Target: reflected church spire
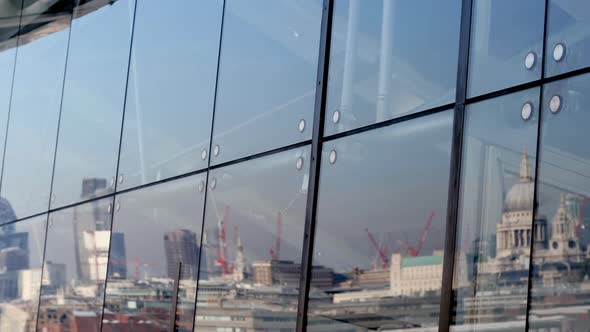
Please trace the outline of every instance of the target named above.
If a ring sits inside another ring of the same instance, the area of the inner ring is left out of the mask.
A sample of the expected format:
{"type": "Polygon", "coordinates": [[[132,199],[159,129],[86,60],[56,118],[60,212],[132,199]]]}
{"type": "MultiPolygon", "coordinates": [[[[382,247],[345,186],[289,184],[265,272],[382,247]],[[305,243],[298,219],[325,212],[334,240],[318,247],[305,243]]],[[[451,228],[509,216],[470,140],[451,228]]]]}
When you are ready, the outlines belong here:
{"type": "Polygon", "coordinates": [[[530,159],[529,161],[526,145],[524,145],[523,148],[523,154],[520,166],[520,181],[523,182],[528,182],[532,181],[531,171],[530,166],[530,159]]]}

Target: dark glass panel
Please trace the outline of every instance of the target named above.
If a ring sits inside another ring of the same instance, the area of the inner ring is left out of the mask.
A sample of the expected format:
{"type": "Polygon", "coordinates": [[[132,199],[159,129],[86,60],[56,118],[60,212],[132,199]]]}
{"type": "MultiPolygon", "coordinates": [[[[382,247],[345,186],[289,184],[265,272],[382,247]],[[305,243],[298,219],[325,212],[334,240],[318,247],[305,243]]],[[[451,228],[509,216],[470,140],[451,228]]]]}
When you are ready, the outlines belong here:
{"type": "Polygon", "coordinates": [[[207,167],[207,151],[209,144],[213,108],[222,11],[222,1],[169,0],[165,2],[157,1],[139,1],[137,5],[124,122],[120,161],[118,190],[129,188],[201,169],[207,167]]]}
{"type": "Polygon", "coordinates": [[[204,229],[201,271],[200,276],[195,331],[211,331],[227,329],[264,331],[268,330],[295,331],[300,275],[306,200],[307,192],[310,147],[306,146],[210,171],[204,229]]]}
{"type": "Polygon", "coordinates": [[[55,198],[51,205],[57,207],[70,204],[97,196],[111,193],[114,189],[127,75],[133,15],[135,4],[133,0],[121,0],[111,3],[102,1],[91,1],[77,7],[74,13],[62,105],[52,193],[55,198]]]}
{"type": "Polygon", "coordinates": [[[215,110],[212,163],[216,164],[310,139],[315,96],[322,4],[319,0],[280,1],[253,0],[226,0],[220,61],[218,89],[215,110]]]}
{"type": "Polygon", "coordinates": [[[116,198],[108,271],[103,331],[139,330],[156,331],[169,331],[175,317],[178,330],[186,331],[191,329],[193,321],[200,249],[201,229],[204,199],[205,173],[188,177],[119,195],[116,198]],[[178,287],[178,309],[175,316],[172,312],[175,299],[173,297],[175,287],[178,287]]]}
{"type": "Polygon", "coordinates": [[[324,143],[322,154],[317,222],[310,296],[310,322],[315,322],[307,328],[314,331],[339,331],[341,322],[366,330],[405,329],[416,327],[437,327],[438,320],[443,261],[447,198],[453,116],[453,111],[447,111],[324,143]]]}
{"type": "Polygon", "coordinates": [[[459,0],[443,1],[434,0],[412,1],[379,1],[345,0],[335,2],[330,60],[329,84],[325,132],[328,135],[453,102],[455,97],[461,5],[459,0]]]}
{"type": "MultiPolygon", "coordinates": [[[[533,206],[537,134],[539,114],[539,87],[528,90],[491,99],[466,106],[465,125],[460,185],[460,196],[454,282],[454,312],[452,323],[457,331],[470,330],[486,330],[503,327],[507,330],[523,331],[525,320],[531,239],[533,224],[533,206]]],[[[535,218],[534,223],[544,223],[542,219],[535,218]]]]}

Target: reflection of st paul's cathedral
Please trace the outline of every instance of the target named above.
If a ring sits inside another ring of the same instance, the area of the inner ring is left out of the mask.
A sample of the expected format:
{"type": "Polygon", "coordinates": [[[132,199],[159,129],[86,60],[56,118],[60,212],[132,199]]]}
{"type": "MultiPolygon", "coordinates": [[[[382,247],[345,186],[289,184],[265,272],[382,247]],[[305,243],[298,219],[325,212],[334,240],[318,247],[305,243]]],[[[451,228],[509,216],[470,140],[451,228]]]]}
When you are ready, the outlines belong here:
{"type": "Polygon", "coordinates": [[[549,229],[546,216],[541,215],[535,216],[534,227],[530,227],[534,203],[534,183],[531,173],[531,165],[525,148],[520,165],[520,181],[511,187],[505,198],[502,217],[496,228],[496,255],[494,259],[479,263],[479,269],[480,273],[494,274],[509,279],[519,279],[527,274],[517,273],[527,271],[529,263],[531,234],[533,239],[535,271],[540,272],[545,284],[553,284],[554,278],[563,279],[566,271],[573,272],[568,275],[576,279],[582,276],[582,266],[586,258],[586,250],[580,243],[579,229],[580,225],[580,211],[582,198],[577,195],[561,194],[560,203],[549,229]]]}

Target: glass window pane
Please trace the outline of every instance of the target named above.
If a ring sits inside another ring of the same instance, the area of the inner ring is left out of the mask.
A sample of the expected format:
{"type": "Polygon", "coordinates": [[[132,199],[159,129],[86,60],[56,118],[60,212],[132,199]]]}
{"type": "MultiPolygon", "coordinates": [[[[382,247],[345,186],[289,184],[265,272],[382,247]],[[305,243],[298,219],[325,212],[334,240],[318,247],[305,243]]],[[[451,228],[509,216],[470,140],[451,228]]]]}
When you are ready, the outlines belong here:
{"type": "MultiPolygon", "coordinates": [[[[469,105],[465,109],[465,126],[461,172],[461,182],[454,282],[454,314],[452,323],[456,331],[471,330],[484,330],[505,323],[508,330],[522,331],[525,326],[525,319],[530,253],[535,173],[535,159],[539,111],[539,87],[469,105]]],[[[535,219],[535,224],[542,221],[535,219]]]]}
{"type": "Polygon", "coordinates": [[[117,162],[128,65],[134,4],[134,0],[120,0],[111,4],[103,2],[97,5],[95,1],[76,8],[72,27],[61,114],[52,193],[56,199],[51,203],[53,208],[113,192],[117,162]],[[88,178],[96,178],[95,186],[81,188],[88,178]]]}
{"type": "Polygon", "coordinates": [[[469,62],[468,96],[475,96],[542,78],[541,71],[544,24],[545,1],[533,0],[514,1],[510,0],[474,0],[473,5],[469,62]]]}
{"type": "Polygon", "coordinates": [[[330,59],[329,85],[326,116],[325,134],[329,135],[453,102],[455,98],[461,7],[461,1],[456,0],[446,1],[431,0],[419,1],[378,1],[346,0],[335,1],[330,59]]]}
{"type": "Polygon", "coordinates": [[[2,196],[9,200],[19,219],[38,213],[45,212],[48,208],[60,107],[68,39],[70,18],[69,12],[63,13],[43,13],[26,17],[27,24],[21,27],[22,33],[19,37],[19,43],[11,105],[1,189],[2,196]]]}
{"type": "Polygon", "coordinates": [[[265,331],[270,330],[295,331],[301,263],[310,150],[308,146],[210,171],[203,239],[203,252],[197,302],[197,311],[195,331],[218,331],[224,328],[234,331],[256,330],[265,331]]]}
{"type": "Polygon", "coordinates": [[[204,198],[205,174],[200,174],[126,193],[116,197],[108,271],[103,331],[119,331],[126,328],[133,330],[139,328],[137,324],[148,324],[145,330],[169,331],[173,318],[174,288],[175,280],[180,277],[176,323],[179,330],[190,330],[193,322],[199,257],[204,198]],[[177,274],[180,262],[181,274],[177,274]]]}
{"type": "Polygon", "coordinates": [[[34,330],[37,318],[39,293],[41,282],[41,270],[43,255],[43,248],[45,239],[46,221],[47,216],[43,215],[0,227],[0,331],[23,331],[34,330]]]}
{"type": "Polygon", "coordinates": [[[550,0],[548,9],[547,26],[545,74],[547,77],[590,66],[590,2],[577,0],[550,0]]]}
{"type": "Polygon", "coordinates": [[[590,119],[588,108],[590,104],[590,74],[548,84],[543,90],[542,121],[540,144],[537,219],[542,220],[542,224],[536,225],[535,236],[537,240],[533,252],[533,281],[531,309],[529,316],[529,322],[532,329],[538,329],[558,327],[565,331],[586,331],[590,323],[587,304],[590,300],[590,290],[588,286],[588,249],[590,241],[589,209],[588,205],[590,194],[590,151],[587,144],[590,119]],[[556,109],[556,95],[560,100],[560,107],[556,109]]]}
{"type": "Polygon", "coordinates": [[[112,198],[107,198],[49,214],[44,261],[43,282],[41,288],[41,300],[39,317],[37,328],[42,331],[49,330],[69,331],[84,326],[84,331],[99,331],[102,318],[102,308],[111,230],[112,208],[112,198]]]}
{"type": "Polygon", "coordinates": [[[322,4],[321,0],[279,1],[253,0],[226,0],[215,113],[212,163],[216,164],[310,139],[314,109],[322,4]]]}
{"type": "Polygon", "coordinates": [[[207,167],[207,151],[209,144],[213,108],[222,11],[222,1],[173,0],[164,2],[158,1],[139,1],[137,5],[124,122],[119,171],[120,180],[117,189],[124,189],[197,170],[207,167]]]}
{"type": "Polygon", "coordinates": [[[333,322],[338,321],[369,330],[404,329],[415,327],[437,327],[441,289],[453,115],[453,111],[447,111],[406,122],[325,143],[322,153],[322,163],[313,263],[314,270],[311,282],[309,322],[315,322],[307,328],[313,331],[338,331],[345,327],[333,322]],[[404,301],[412,301],[412,306],[395,305],[404,301]]]}

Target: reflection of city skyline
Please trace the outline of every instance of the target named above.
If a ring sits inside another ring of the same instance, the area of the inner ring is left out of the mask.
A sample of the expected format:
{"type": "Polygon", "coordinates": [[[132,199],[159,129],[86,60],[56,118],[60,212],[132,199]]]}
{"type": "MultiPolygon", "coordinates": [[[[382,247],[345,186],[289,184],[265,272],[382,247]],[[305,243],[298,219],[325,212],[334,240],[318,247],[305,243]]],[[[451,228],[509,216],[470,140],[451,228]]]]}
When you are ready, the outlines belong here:
{"type": "Polygon", "coordinates": [[[588,5],[580,0],[523,1],[518,3],[483,1],[423,2],[343,0],[323,1],[260,1],[265,11],[243,1],[184,2],[175,4],[135,0],[25,1],[11,0],[0,6],[3,26],[0,30],[0,109],[0,138],[4,143],[0,205],[0,331],[235,331],[292,331],[309,317],[308,331],[436,331],[447,306],[453,331],[583,331],[590,325],[590,234],[586,227],[589,180],[586,135],[587,76],[588,5]],[[446,238],[458,241],[455,248],[444,248],[446,238]],[[316,161],[322,170],[307,173],[316,161]],[[443,269],[453,278],[442,281],[443,269]],[[440,292],[450,283],[452,293],[440,292]]]}
{"type": "MultiPolygon", "coordinates": [[[[104,204],[89,203],[90,208],[81,212],[73,211],[74,224],[73,232],[76,248],[77,286],[65,278],[67,267],[62,263],[46,259],[41,282],[43,291],[39,324],[60,324],[48,315],[47,301],[59,301],[95,295],[102,290],[85,288],[84,283],[95,283],[105,276],[109,237],[112,245],[109,273],[113,295],[125,303],[135,302],[136,310],[129,306],[125,313],[105,313],[105,319],[114,321],[132,313],[140,314],[150,304],[171,303],[174,290],[177,262],[183,262],[179,292],[180,308],[195,300],[197,262],[201,253],[196,232],[180,228],[163,234],[160,245],[166,254],[165,275],[150,275],[148,263],[137,262],[132,258],[127,262],[124,233],[110,233],[110,213],[104,204]],[[77,226],[87,219],[93,225],[90,229],[77,226]],[[128,275],[129,263],[133,272],[128,275]]],[[[381,326],[407,328],[412,326],[387,317],[387,310],[393,310],[400,315],[409,298],[417,300],[416,305],[431,297],[433,305],[438,301],[442,271],[442,252],[436,251],[431,255],[426,249],[418,255],[412,253],[411,246],[401,247],[392,251],[385,267],[372,263],[368,269],[355,268],[348,271],[336,272],[328,267],[314,266],[312,282],[314,303],[313,317],[330,317],[337,320],[345,312],[355,312],[348,316],[349,323],[367,327],[376,322],[381,326]],[[371,314],[369,310],[373,305],[381,308],[378,314],[371,314]]],[[[289,306],[272,308],[268,305],[278,300],[296,304],[301,266],[294,261],[273,259],[272,254],[273,246],[267,254],[248,257],[238,232],[225,234],[227,244],[220,243],[220,229],[222,222],[204,234],[201,270],[206,272],[201,279],[203,290],[197,301],[197,323],[204,324],[203,315],[220,315],[227,312],[264,321],[264,317],[249,311],[239,311],[241,300],[245,309],[253,303],[258,303],[277,316],[277,310],[284,313],[287,322],[293,317],[289,306]],[[226,257],[231,260],[231,273],[224,273],[216,252],[225,246],[232,249],[226,257]],[[225,308],[225,302],[234,304],[225,308]],[[210,304],[220,302],[221,306],[210,304]]],[[[524,155],[521,165],[520,181],[506,195],[503,211],[504,220],[521,220],[520,224],[511,222],[512,227],[523,227],[510,237],[514,252],[504,254],[507,238],[498,237],[484,245],[480,239],[474,239],[466,255],[466,269],[473,268],[474,250],[478,250],[478,273],[491,275],[502,269],[503,275],[487,282],[496,286],[503,283],[507,303],[517,298],[517,290],[510,286],[519,278],[517,274],[506,272],[524,270],[528,264],[517,266],[528,259],[527,251],[518,249],[533,244],[529,236],[534,235],[536,264],[541,261],[547,267],[556,265],[546,264],[569,262],[571,268],[580,272],[586,257],[585,242],[580,242],[573,248],[569,243],[582,227],[580,220],[585,204],[582,196],[562,193],[558,211],[550,222],[543,216],[535,218],[535,233],[530,232],[530,215],[521,211],[532,210],[531,201],[515,194],[530,195],[533,191],[521,187],[532,186],[528,156],[524,155]],[[563,235],[558,246],[577,250],[578,253],[562,252],[562,257],[544,253],[544,249],[550,251],[555,238],[553,234],[563,235]],[[512,265],[500,264],[496,257],[509,257],[512,265]],[[515,253],[526,258],[514,260],[515,253]],[[522,218],[511,219],[511,214],[522,218]]],[[[0,238],[0,265],[6,270],[28,270],[21,258],[29,256],[26,250],[29,235],[4,226],[0,238]]],[[[74,308],[79,311],[90,303],[82,301],[75,305],[57,306],[62,318],[77,324],[90,324],[92,319],[74,314],[74,308]]],[[[83,185],[83,194],[91,196],[99,195],[105,181],[89,178],[83,185]]],[[[550,268],[543,279],[546,287],[552,287],[563,281],[564,275],[552,273],[550,268]]],[[[480,279],[477,307],[482,308],[482,301],[486,296],[485,285],[480,279]]],[[[465,309],[476,304],[467,296],[464,300],[465,309]]],[[[570,277],[569,282],[581,282],[581,273],[570,277]]],[[[466,287],[473,275],[468,273],[463,281],[466,287]]],[[[420,313],[437,312],[437,305],[420,313]]],[[[366,257],[369,263],[379,254],[376,249],[375,255],[366,257]]],[[[93,314],[95,322],[100,316],[100,310],[93,314]]],[[[501,221],[498,225],[498,233],[504,232],[501,221]]],[[[16,299],[18,294],[5,294],[4,298],[11,296],[16,299]]],[[[471,316],[467,315],[463,317],[467,325],[471,316]]],[[[427,237],[431,245],[435,238],[427,237]]],[[[414,317],[425,323],[427,319],[414,317]]],[[[156,325],[166,323],[164,318],[156,325]]]]}

